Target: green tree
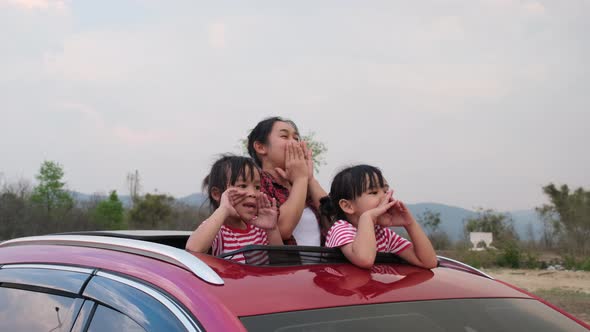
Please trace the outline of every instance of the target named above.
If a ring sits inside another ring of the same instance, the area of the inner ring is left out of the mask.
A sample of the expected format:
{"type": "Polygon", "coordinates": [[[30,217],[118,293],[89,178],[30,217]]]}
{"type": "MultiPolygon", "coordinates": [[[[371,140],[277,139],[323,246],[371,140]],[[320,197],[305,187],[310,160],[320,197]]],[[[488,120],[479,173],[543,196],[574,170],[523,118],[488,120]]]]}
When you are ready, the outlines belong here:
{"type": "Polygon", "coordinates": [[[451,244],[448,234],[443,231],[439,230],[440,225],[441,223],[440,212],[436,212],[426,209],[425,211],[417,216],[417,220],[425,229],[432,244],[435,249],[440,250],[449,248],[451,244]]]}
{"type": "Polygon", "coordinates": [[[491,209],[485,209],[479,208],[476,215],[465,220],[465,229],[466,233],[473,232],[492,232],[493,238],[494,246],[499,247],[512,242],[518,239],[518,237],[514,229],[512,218],[507,214],[497,212],[491,209]]]}
{"type": "Polygon", "coordinates": [[[94,217],[95,221],[98,225],[104,229],[124,229],[126,225],[125,226],[124,219],[124,210],[122,202],[118,198],[116,191],[112,191],[109,196],[109,198],[98,203],[94,211],[94,217]]]}
{"type": "Polygon", "coordinates": [[[157,229],[157,228],[169,226],[173,221],[174,213],[172,206],[174,202],[174,198],[163,194],[148,194],[143,197],[138,198],[133,207],[129,212],[129,220],[131,228],[157,229]]]}
{"type": "MultiPolygon", "coordinates": [[[[319,141],[315,138],[315,132],[310,132],[310,133],[301,137],[301,140],[307,143],[308,148],[311,149],[315,172],[319,172],[319,167],[326,164],[325,155],[328,150],[326,146],[323,142],[319,141]]],[[[241,139],[240,142],[243,154],[248,156],[248,146],[247,148],[248,140],[246,139],[241,139]]]]}
{"type": "Polygon", "coordinates": [[[590,255],[590,243],[588,239],[590,238],[590,191],[587,191],[580,187],[572,192],[567,185],[563,185],[558,189],[552,182],[548,185],[543,187],[543,192],[548,196],[550,203],[537,208],[537,212],[541,215],[547,229],[548,225],[550,229],[547,236],[561,237],[562,248],[569,250],[571,254],[590,255]]]}
{"type": "Polygon", "coordinates": [[[426,209],[425,211],[417,216],[418,222],[426,229],[429,234],[435,233],[438,229],[441,223],[440,212],[434,212],[429,209],[426,209]]]}
{"type": "Polygon", "coordinates": [[[65,182],[61,182],[64,175],[63,167],[59,163],[51,161],[44,161],[40,168],[39,173],[36,177],[39,183],[34,189],[31,197],[31,201],[42,206],[48,215],[52,216],[54,212],[58,210],[63,211],[69,211],[73,206],[73,200],[70,194],[65,189],[65,182]]]}

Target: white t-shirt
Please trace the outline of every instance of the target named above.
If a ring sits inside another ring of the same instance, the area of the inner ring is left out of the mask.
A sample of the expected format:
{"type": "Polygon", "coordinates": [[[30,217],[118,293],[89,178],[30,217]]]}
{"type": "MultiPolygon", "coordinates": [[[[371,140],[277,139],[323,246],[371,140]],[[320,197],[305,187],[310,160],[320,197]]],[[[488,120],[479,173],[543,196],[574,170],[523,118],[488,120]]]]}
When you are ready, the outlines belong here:
{"type": "Polygon", "coordinates": [[[318,222],[315,214],[311,208],[307,207],[303,210],[301,218],[298,224],[294,230],[293,235],[298,245],[307,246],[320,246],[320,230],[318,222]]]}

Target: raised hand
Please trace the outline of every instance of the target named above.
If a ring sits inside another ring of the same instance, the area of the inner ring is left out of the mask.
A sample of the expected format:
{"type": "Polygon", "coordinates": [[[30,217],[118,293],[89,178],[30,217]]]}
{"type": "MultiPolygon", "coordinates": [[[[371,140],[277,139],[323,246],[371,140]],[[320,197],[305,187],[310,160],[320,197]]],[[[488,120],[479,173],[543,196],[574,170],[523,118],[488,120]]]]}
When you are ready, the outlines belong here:
{"type": "Polygon", "coordinates": [[[385,227],[398,226],[405,226],[409,225],[415,221],[413,217],[405,205],[402,201],[393,199],[393,196],[390,200],[394,203],[392,207],[388,209],[382,218],[378,220],[378,224],[385,227]]]}
{"type": "Polygon", "coordinates": [[[390,217],[386,212],[393,207],[395,203],[392,199],[393,191],[388,191],[386,195],[382,198],[378,206],[374,208],[364,212],[363,214],[367,214],[373,221],[373,222],[377,224],[388,223],[390,217]]]}
{"type": "Polygon", "coordinates": [[[292,184],[296,180],[300,178],[309,178],[307,161],[306,161],[302,146],[298,143],[294,142],[291,142],[286,145],[285,158],[285,170],[278,168],[274,168],[280,176],[292,184]]]}
{"type": "Polygon", "coordinates": [[[260,193],[257,197],[258,215],[253,219],[250,222],[252,225],[260,228],[266,230],[274,229],[277,225],[278,215],[278,210],[275,199],[269,200],[268,196],[264,193],[260,193]]]}
{"type": "Polygon", "coordinates": [[[308,175],[310,181],[313,180],[314,176],[314,170],[313,151],[307,146],[307,142],[303,141],[301,144],[306,162],[307,163],[308,175]]]}
{"type": "Polygon", "coordinates": [[[235,188],[228,188],[223,193],[221,197],[219,207],[224,209],[228,212],[231,217],[242,217],[238,213],[234,206],[242,202],[248,194],[235,188]]]}

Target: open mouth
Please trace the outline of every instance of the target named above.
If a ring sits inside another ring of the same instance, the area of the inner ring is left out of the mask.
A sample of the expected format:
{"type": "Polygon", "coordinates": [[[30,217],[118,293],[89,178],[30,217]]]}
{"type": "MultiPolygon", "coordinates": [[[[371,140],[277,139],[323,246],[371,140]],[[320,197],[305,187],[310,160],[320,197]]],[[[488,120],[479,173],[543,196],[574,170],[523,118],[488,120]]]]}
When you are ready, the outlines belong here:
{"type": "Polygon", "coordinates": [[[242,204],[242,206],[248,209],[254,209],[254,211],[257,207],[255,203],[251,203],[250,202],[242,204]]]}

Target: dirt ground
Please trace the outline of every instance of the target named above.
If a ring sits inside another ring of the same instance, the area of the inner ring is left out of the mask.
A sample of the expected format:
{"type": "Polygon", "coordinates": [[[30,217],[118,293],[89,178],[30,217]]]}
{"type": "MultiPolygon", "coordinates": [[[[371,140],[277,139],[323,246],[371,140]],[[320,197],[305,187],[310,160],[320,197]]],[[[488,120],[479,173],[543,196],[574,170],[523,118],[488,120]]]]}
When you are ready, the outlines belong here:
{"type": "Polygon", "coordinates": [[[590,272],[580,271],[558,271],[536,270],[489,269],[484,271],[495,278],[507,282],[531,292],[562,308],[590,324],[590,272]]]}

